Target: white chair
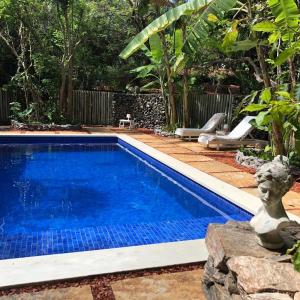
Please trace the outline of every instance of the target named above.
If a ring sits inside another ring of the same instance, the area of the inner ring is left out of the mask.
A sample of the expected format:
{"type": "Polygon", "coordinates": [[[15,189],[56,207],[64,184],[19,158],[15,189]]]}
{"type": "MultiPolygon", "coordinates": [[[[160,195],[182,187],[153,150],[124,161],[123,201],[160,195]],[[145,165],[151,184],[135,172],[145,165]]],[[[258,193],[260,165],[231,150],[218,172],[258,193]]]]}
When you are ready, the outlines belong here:
{"type": "Polygon", "coordinates": [[[201,133],[210,133],[215,132],[217,127],[222,123],[226,116],[226,114],[224,113],[216,113],[210,118],[202,128],[177,128],[174,135],[178,136],[183,139],[189,139],[187,140],[197,139],[201,133]]]}
{"type": "Polygon", "coordinates": [[[119,122],[119,128],[125,128],[126,125],[128,125],[129,129],[133,129],[135,128],[135,124],[133,119],[131,119],[131,114],[127,114],[126,117],[126,119],[120,119],[119,122]]]}
{"type": "Polygon", "coordinates": [[[255,119],[255,116],[247,116],[227,135],[222,135],[204,134],[200,134],[198,141],[199,143],[204,144],[207,148],[214,146],[219,150],[221,147],[249,145],[253,145],[262,146],[268,144],[268,142],[251,138],[246,140],[246,137],[251,133],[254,128],[250,121],[255,119]]]}

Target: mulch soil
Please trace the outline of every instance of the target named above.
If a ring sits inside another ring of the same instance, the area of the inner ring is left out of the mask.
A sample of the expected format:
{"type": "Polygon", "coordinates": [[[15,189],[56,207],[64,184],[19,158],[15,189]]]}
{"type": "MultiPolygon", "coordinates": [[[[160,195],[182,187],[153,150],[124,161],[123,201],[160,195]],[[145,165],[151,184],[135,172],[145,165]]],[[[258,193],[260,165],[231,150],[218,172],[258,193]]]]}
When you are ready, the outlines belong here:
{"type": "Polygon", "coordinates": [[[90,284],[94,300],[114,300],[115,298],[111,286],[112,282],[130,278],[142,277],[144,276],[157,275],[169,273],[174,273],[186,271],[190,271],[198,269],[203,269],[203,264],[199,263],[195,263],[197,264],[192,264],[176,266],[137,271],[103,275],[95,276],[87,278],[54,282],[50,282],[42,284],[25,286],[19,287],[18,288],[0,289],[0,296],[6,296],[15,295],[23,293],[32,293],[52,289],[58,289],[63,288],[76,287],[90,284]]]}

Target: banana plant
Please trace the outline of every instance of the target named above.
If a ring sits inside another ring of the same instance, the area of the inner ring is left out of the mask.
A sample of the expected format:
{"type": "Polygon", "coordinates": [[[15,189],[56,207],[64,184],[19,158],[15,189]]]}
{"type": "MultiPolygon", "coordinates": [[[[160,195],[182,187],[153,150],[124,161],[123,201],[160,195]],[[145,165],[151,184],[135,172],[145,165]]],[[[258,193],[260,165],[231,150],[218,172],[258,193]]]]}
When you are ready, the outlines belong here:
{"type": "Polygon", "coordinates": [[[161,41],[159,35],[155,33],[149,40],[149,48],[144,45],[141,49],[150,62],[148,65],[144,65],[136,68],[130,71],[132,73],[137,75],[135,79],[148,79],[152,80],[141,88],[143,90],[147,90],[153,87],[158,87],[161,89],[161,93],[165,101],[166,98],[165,85],[166,72],[165,67],[163,61],[163,49],[161,41]]]}
{"type": "Polygon", "coordinates": [[[198,20],[194,26],[192,26],[192,31],[188,38],[188,43],[193,43],[195,40],[207,35],[207,28],[205,24],[213,23],[217,17],[234,7],[236,0],[191,0],[186,3],[170,9],[165,13],[152,22],[138,34],[132,40],[120,54],[120,58],[126,59],[140,49],[149,39],[153,35],[159,32],[163,31],[181,18],[185,16],[197,15],[198,20]]]}
{"type": "MultiPolygon", "coordinates": [[[[189,39],[195,41],[195,37],[199,37],[199,31],[205,31],[207,27],[200,25],[204,23],[208,24],[217,18],[235,5],[236,0],[192,0],[169,10],[151,23],[137,35],[133,39],[121,53],[119,57],[126,59],[137,51],[155,34],[160,33],[161,38],[164,38],[163,32],[175,22],[184,17],[187,17],[196,14],[199,21],[192,33],[187,37],[185,28],[184,44],[189,45],[188,41],[189,39]]],[[[175,124],[177,121],[177,107],[174,89],[174,84],[172,76],[174,69],[177,70],[180,66],[184,71],[183,80],[184,78],[184,99],[187,99],[187,84],[188,82],[187,77],[188,73],[186,68],[184,67],[188,61],[181,46],[181,55],[176,55],[176,61],[173,68],[171,68],[167,51],[167,42],[163,39],[162,42],[164,50],[164,60],[166,65],[168,85],[171,108],[172,123],[175,124]]],[[[184,101],[185,105],[183,105],[187,108],[186,100],[184,101]]]]}

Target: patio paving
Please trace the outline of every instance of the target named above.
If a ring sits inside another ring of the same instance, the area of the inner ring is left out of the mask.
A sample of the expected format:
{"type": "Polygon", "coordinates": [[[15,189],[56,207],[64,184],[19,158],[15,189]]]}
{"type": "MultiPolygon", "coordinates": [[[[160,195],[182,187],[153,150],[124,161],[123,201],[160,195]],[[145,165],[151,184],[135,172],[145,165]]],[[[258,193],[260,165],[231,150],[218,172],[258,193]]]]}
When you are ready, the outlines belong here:
{"type": "Polygon", "coordinates": [[[190,165],[202,171],[210,174],[213,173],[236,172],[240,171],[239,170],[231,166],[220,162],[216,163],[216,161],[212,159],[209,161],[195,162],[191,162],[190,165]]]}
{"type": "Polygon", "coordinates": [[[192,271],[188,271],[175,273],[140,277],[118,281],[114,282],[111,286],[116,300],[183,300],[181,299],[190,300],[203,300],[205,299],[201,285],[201,281],[203,274],[203,270],[194,270],[192,271]]]}
{"type": "MultiPolygon", "coordinates": [[[[130,136],[151,146],[160,151],[170,155],[173,157],[215,177],[242,190],[255,196],[258,196],[257,184],[252,174],[233,167],[230,165],[213,159],[205,155],[216,153],[226,153],[231,150],[221,151],[217,151],[213,149],[208,149],[194,141],[190,142],[179,140],[181,139],[168,138],[151,135],[146,134],[151,137],[145,138],[145,134],[141,134],[135,135],[129,134],[130,136]],[[167,148],[169,144],[171,148],[167,148]]],[[[284,198],[283,201],[286,210],[296,215],[300,216],[300,193],[289,191],[284,198]]]]}
{"type": "Polygon", "coordinates": [[[214,160],[208,157],[194,154],[171,154],[171,156],[177,159],[187,163],[198,162],[206,162],[213,161],[214,160]]]}
{"type": "Polygon", "coordinates": [[[94,299],[92,293],[91,288],[89,285],[85,285],[85,286],[65,288],[53,289],[38,292],[24,293],[14,295],[4,296],[0,297],[0,300],[92,300],[94,299]]]}

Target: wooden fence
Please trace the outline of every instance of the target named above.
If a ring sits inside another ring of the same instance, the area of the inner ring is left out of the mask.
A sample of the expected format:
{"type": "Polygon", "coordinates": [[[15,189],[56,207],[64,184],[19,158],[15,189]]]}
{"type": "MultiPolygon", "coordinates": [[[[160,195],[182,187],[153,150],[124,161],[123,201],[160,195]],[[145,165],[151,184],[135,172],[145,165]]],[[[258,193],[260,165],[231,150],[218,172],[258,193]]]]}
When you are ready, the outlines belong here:
{"type": "Polygon", "coordinates": [[[20,100],[18,98],[18,94],[13,92],[4,91],[0,90],[0,124],[7,124],[9,123],[10,107],[10,103],[20,100]]]}
{"type": "MultiPolygon", "coordinates": [[[[113,107],[114,93],[110,92],[90,91],[85,91],[75,90],[73,93],[72,113],[73,121],[80,124],[95,125],[108,125],[113,124],[113,107]]],[[[214,113],[223,112],[227,114],[227,120],[224,121],[230,124],[232,117],[232,112],[235,98],[231,95],[222,94],[210,95],[204,95],[196,91],[191,91],[189,98],[190,122],[190,127],[201,127],[214,113]]],[[[0,124],[9,124],[9,103],[18,100],[18,96],[14,93],[2,91],[0,89],[0,124]]],[[[179,121],[182,122],[182,103],[178,103],[178,109],[179,121]]]]}
{"type": "MultiPolygon", "coordinates": [[[[231,125],[233,107],[235,98],[231,95],[225,94],[214,94],[210,95],[206,94],[202,94],[197,91],[191,91],[189,95],[189,103],[190,123],[190,127],[197,128],[202,127],[213,114],[217,113],[222,112],[226,113],[227,117],[224,122],[231,125]]],[[[179,119],[182,123],[183,118],[182,111],[182,103],[179,103],[178,107],[178,111],[179,119]]]]}
{"type": "Polygon", "coordinates": [[[113,115],[112,111],[113,107],[113,101],[114,93],[110,92],[88,91],[75,90],[73,93],[73,118],[74,122],[82,124],[95,125],[108,125],[112,123],[112,119],[113,115]]]}

